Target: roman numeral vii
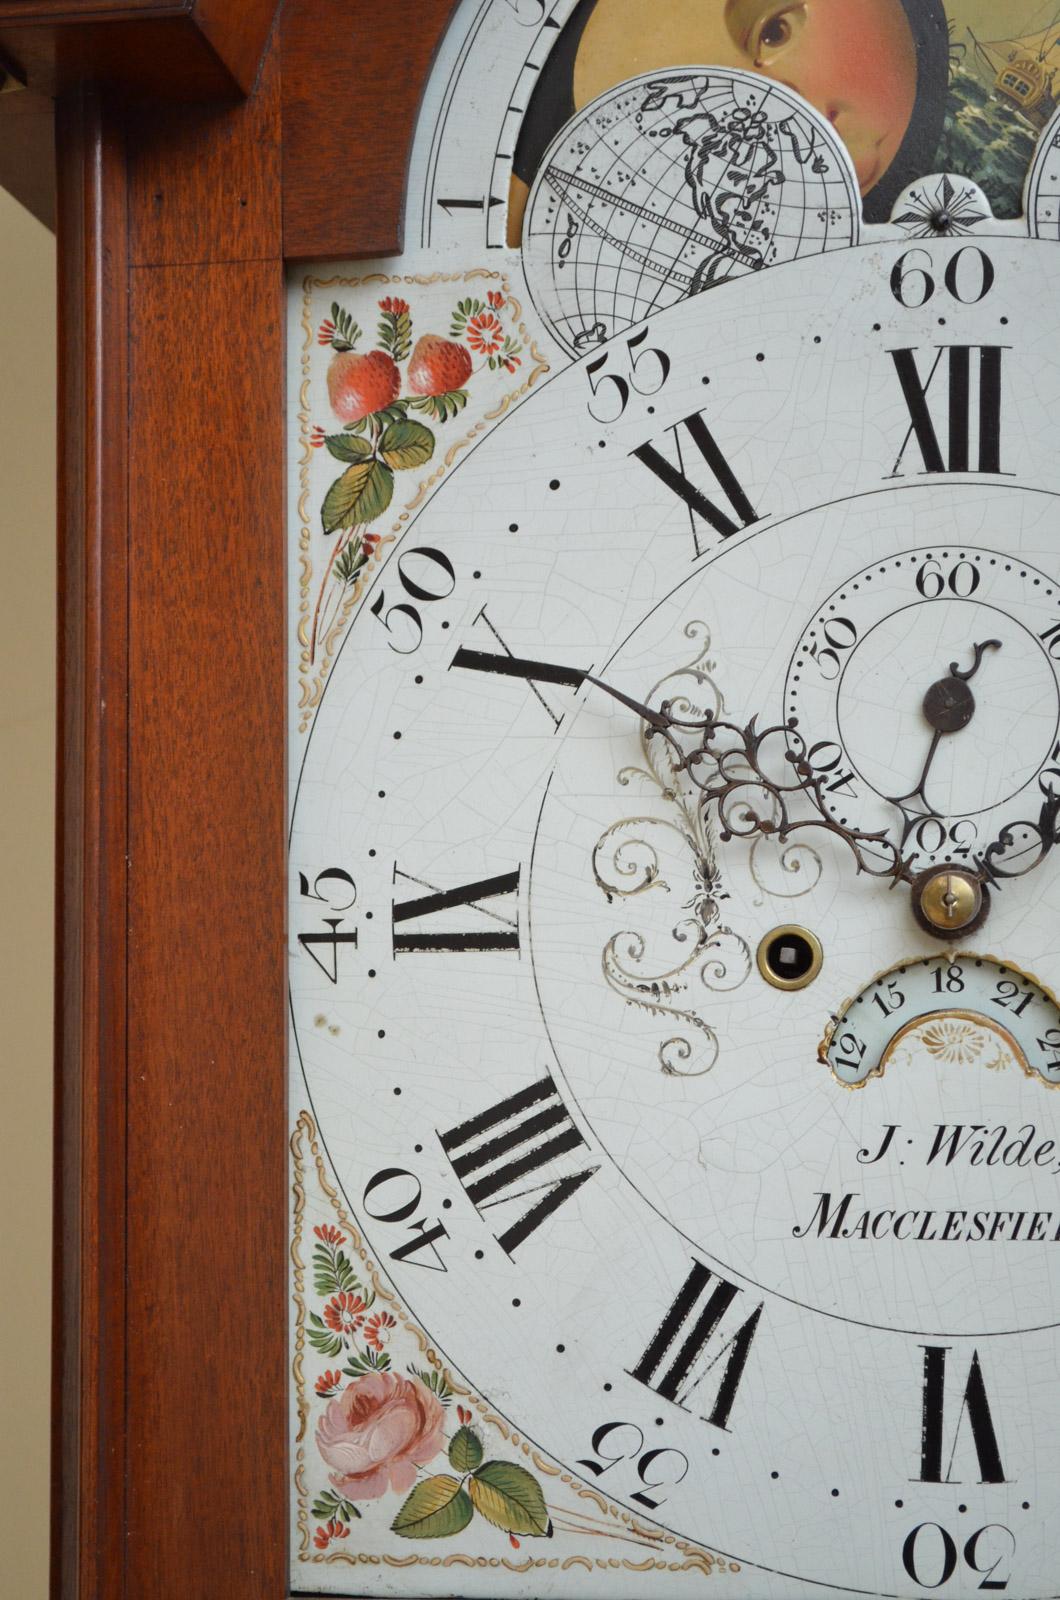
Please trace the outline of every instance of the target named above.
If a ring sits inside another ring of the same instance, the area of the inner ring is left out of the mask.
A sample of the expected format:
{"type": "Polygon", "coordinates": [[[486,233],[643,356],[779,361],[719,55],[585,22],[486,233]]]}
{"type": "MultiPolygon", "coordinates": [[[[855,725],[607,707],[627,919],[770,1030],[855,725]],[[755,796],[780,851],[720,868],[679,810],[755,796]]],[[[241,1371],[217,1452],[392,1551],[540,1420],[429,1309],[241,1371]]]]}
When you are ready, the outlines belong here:
{"type": "Polygon", "coordinates": [[[721,1325],[741,1291],[696,1261],[678,1294],[667,1311],[657,1331],[631,1375],[665,1399],[690,1410],[693,1403],[707,1421],[720,1428],[726,1429],[763,1309],[760,1303],[738,1327],[722,1329],[721,1325]]]}
{"type": "Polygon", "coordinates": [[[700,522],[707,524],[723,539],[729,538],[761,519],[701,412],[695,412],[667,430],[673,437],[676,464],[650,440],[633,450],[632,454],[687,506],[697,559],[705,548],[700,541],[700,522]],[[705,466],[709,475],[709,493],[686,471],[682,435],[694,447],[698,460],[694,466],[705,466]],[[720,491],[724,505],[709,496],[720,491]]]}
{"type": "Polygon", "coordinates": [[[454,1128],[437,1136],[470,1200],[479,1211],[525,1200],[529,1194],[541,1196],[525,1210],[517,1204],[514,1219],[495,1236],[509,1257],[600,1169],[596,1167],[567,1170],[574,1164],[564,1159],[580,1152],[586,1143],[570,1116],[550,1075],[545,1077],[454,1128]]]}
{"type": "Polygon", "coordinates": [[[910,423],[890,477],[904,476],[903,463],[914,438],[921,455],[924,473],[1001,473],[1002,380],[1004,347],[954,345],[937,348],[932,364],[923,372],[917,349],[897,349],[890,352],[910,417],[910,423]]]}

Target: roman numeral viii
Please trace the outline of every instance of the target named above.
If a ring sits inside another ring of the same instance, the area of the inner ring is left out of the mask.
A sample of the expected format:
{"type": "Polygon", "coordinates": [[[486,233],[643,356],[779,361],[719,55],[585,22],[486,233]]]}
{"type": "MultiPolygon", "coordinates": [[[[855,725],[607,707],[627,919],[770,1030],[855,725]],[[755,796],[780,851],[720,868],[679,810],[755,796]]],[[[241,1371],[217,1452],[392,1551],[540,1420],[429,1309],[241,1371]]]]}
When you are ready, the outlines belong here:
{"type": "Polygon", "coordinates": [[[683,1285],[631,1375],[664,1398],[689,1410],[693,1402],[705,1420],[720,1428],[726,1429],[763,1309],[760,1303],[738,1327],[722,1330],[721,1325],[741,1291],[696,1261],[683,1285]]]}
{"type": "Polygon", "coordinates": [[[951,1476],[962,1423],[967,1419],[979,1469],[980,1483],[1000,1484],[1006,1481],[978,1352],[973,1352],[952,1437],[952,1444],[948,1459],[944,1464],[944,1444],[948,1348],[924,1346],[920,1480],[926,1483],[951,1483],[961,1481],[951,1476]]]}
{"type": "Polygon", "coordinates": [[[952,345],[938,348],[930,365],[923,371],[918,350],[901,348],[890,352],[910,417],[910,423],[890,477],[904,476],[903,463],[914,438],[921,455],[924,473],[1001,472],[1002,379],[1004,347],[952,345]]]}
{"type": "Polygon", "coordinates": [[[399,902],[395,900],[392,910],[394,956],[416,952],[519,951],[518,902],[520,869],[445,891],[395,868],[395,884],[399,878],[429,891],[399,902]],[[441,927],[435,918],[462,910],[472,913],[473,926],[463,929],[453,927],[453,918],[445,916],[441,927]]]}
{"type": "Polygon", "coordinates": [[[437,1136],[468,1196],[479,1211],[512,1203],[517,1215],[496,1237],[509,1257],[600,1169],[592,1166],[569,1172],[565,1159],[582,1150],[586,1143],[570,1117],[551,1077],[547,1076],[478,1115],[437,1136]],[[541,1196],[527,1209],[516,1203],[535,1193],[541,1196]]]}
{"type": "Polygon", "coordinates": [[[706,548],[701,542],[701,523],[705,523],[724,540],[761,520],[701,411],[690,415],[667,430],[672,437],[676,463],[650,440],[631,452],[687,507],[697,559],[706,548]],[[699,473],[704,466],[709,476],[709,493],[689,472],[699,473]],[[695,451],[694,463],[686,473],[685,449],[689,442],[695,451]],[[724,505],[709,496],[720,492],[724,505]]]}

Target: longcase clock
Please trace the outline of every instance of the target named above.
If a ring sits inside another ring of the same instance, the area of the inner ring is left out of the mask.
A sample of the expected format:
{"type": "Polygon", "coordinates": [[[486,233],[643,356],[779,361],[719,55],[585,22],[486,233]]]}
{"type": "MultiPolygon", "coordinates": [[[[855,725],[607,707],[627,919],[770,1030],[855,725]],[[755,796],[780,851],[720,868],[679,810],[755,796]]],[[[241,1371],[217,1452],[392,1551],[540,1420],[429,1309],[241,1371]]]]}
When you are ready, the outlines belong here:
{"type": "Polygon", "coordinates": [[[1059,34],[1041,8],[947,0],[807,0],[797,3],[487,0],[359,14],[335,0],[297,0],[282,12],[129,7],[109,16],[0,5],[0,44],[35,93],[56,93],[63,323],[64,661],[55,1594],[617,1597],[1055,1594],[1060,1023],[1060,548],[1056,528],[1060,197],[1059,34]]]}

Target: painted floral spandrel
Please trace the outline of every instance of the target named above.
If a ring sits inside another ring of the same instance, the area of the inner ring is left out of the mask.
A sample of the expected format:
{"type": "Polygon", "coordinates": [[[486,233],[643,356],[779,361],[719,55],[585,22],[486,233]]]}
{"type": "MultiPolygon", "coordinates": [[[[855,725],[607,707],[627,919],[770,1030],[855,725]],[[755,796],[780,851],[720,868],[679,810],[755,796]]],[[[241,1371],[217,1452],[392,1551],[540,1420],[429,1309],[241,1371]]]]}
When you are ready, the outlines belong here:
{"type": "Polygon", "coordinates": [[[313,1260],[314,1288],[324,1304],[309,1314],[308,1339],[319,1354],[344,1364],[324,1371],[315,1382],[316,1395],[327,1402],[314,1431],[318,1450],[329,1471],[331,1487],[313,1502],[315,1548],[325,1550],[348,1537],[351,1523],[362,1516],[357,1504],[395,1493],[405,1496],[390,1524],[390,1531],[406,1539],[444,1539],[464,1531],[476,1515],[506,1534],[512,1547],[518,1550],[521,1537],[550,1537],[551,1521],[538,1479],[519,1463],[487,1458],[482,1430],[475,1426],[472,1410],[457,1404],[455,1430],[448,1432],[453,1391],[443,1371],[408,1366],[407,1376],[393,1371],[387,1345],[397,1322],[387,1310],[374,1311],[375,1293],[358,1278],[344,1249],[346,1235],[333,1225],[316,1226],[313,1260]],[[444,1452],[450,1471],[426,1472],[444,1452]]]}
{"type": "Polygon", "coordinates": [[[429,331],[415,338],[410,302],[391,294],[379,300],[375,348],[365,348],[365,335],[350,311],[336,301],[317,329],[318,343],[334,350],[326,375],[329,404],[342,429],[333,432],[319,424],[313,427],[309,443],[325,450],[344,467],[325,492],[320,510],[323,533],[336,538],[317,595],[309,641],[309,661],[314,661],[345,594],[374,555],[383,535],[376,526],[392,503],[397,473],[424,466],[435,454],[437,431],[452,422],[468,405],[468,385],[481,370],[515,372],[521,363],[522,346],[504,325],[512,305],[502,290],[489,290],[485,297],[464,297],[453,305],[447,337],[429,331]]]}

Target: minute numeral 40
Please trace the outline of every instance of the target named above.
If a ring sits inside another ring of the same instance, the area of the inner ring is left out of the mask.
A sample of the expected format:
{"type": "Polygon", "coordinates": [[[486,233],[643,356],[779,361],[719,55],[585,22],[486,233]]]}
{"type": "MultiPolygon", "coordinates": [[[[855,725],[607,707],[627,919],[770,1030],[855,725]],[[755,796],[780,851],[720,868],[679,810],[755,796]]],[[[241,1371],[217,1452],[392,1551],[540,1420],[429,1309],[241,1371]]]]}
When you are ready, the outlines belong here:
{"type": "Polygon", "coordinates": [[[631,1375],[664,1398],[686,1409],[696,1408],[707,1421],[725,1430],[747,1362],[763,1308],[760,1303],[741,1324],[729,1332],[720,1326],[741,1291],[697,1261],[631,1375]],[[712,1399],[700,1397],[696,1392],[705,1388],[708,1379],[715,1380],[712,1399]]]}

